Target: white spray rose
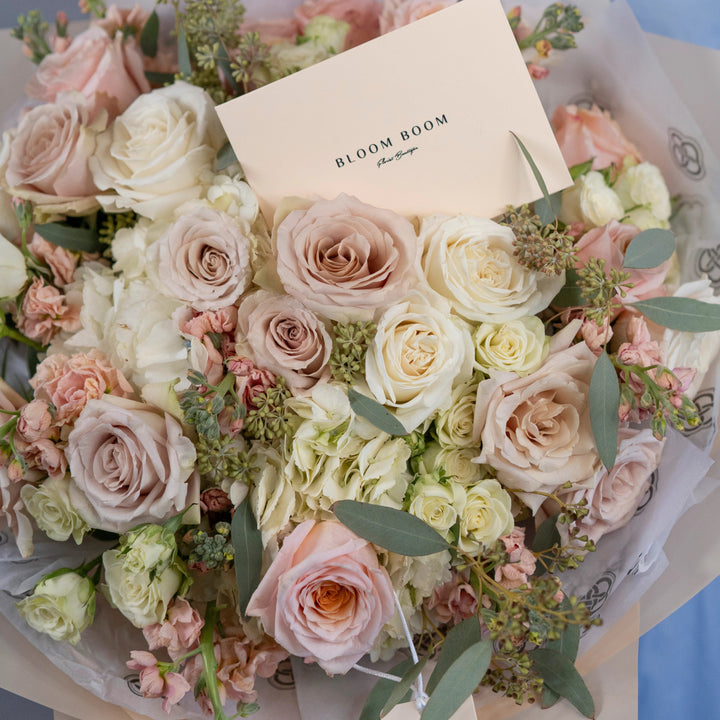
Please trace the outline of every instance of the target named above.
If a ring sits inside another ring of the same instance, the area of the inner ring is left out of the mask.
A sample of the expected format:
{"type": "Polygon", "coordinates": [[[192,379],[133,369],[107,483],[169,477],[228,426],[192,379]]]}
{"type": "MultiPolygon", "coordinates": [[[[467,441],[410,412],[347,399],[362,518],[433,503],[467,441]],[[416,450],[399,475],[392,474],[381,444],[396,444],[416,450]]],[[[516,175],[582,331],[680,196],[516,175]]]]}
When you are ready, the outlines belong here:
{"type": "Polygon", "coordinates": [[[159,573],[169,566],[176,554],[176,545],[174,534],[161,525],[145,524],[129,531],[123,536],[121,546],[118,553],[122,558],[124,571],[130,574],[136,574],[153,572],[159,573]]]}
{"type": "Polygon", "coordinates": [[[496,480],[487,479],[467,489],[466,500],[460,519],[460,535],[458,543],[459,547],[466,552],[476,555],[482,547],[491,548],[501,536],[509,534],[515,525],[511,509],[511,498],[509,494],[496,480]]]}
{"type": "Polygon", "coordinates": [[[237,172],[230,174],[226,172],[214,175],[211,183],[206,190],[206,199],[213,209],[223,212],[246,225],[247,231],[255,223],[259,211],[257,198],[247,182],[245,182],[241,173],[237,172]]]}
{"type": "Polygon", "coordinates": [[[0,235],[0,299],[5,298],[14,298],[18,295],[25,285],[27,281],[27,274],[25,262],[22,252],[2,235],[0,235]]]}
{"type": "Polygon", "coordinates": [[[89,579],[74,572],[69,572],[41,580],[35,588],[33,595],[15,604],[22,618],[36,631],[47,634],[56,641],[67,641],[74,645],[80,641],[80,633],[92,623],[95,610],[95,587],[89,579]]]}
{"type": "Polygon", "coordinates": [[[485,467],[473,461],[478,451],[476,446],[470,447],[458,447],[444,446],[440,443],[429,443],[421,458],[423,472],[431,472],[435,470],[443,470],[446,476],[465,486],[471,485],[483,479],[486,473],[485,467]]]}
{"type": "Polygon", "coordinates": [[[332,53],[320,44],[311,41],[299,45],[293,42],[281,41],[270,46],[268,50],[268,63],[272,81],[276,80],[316,64],[330,57],[332,53]]]}
{"type": "Polygon", "coordinates": [[[671,211],[671,204],[669,191],[659,168],[647,161],[639,164],[626,166],[620,173],[613,187],[626,211],[639,206],[646,212],[641,214],[637,211],[633,211],[630,215],[641,219],[645,229],[652,227],[667,227],[671,211]]]}
{"type": "Polygon", "coordinates": [[[475,367],[485,372],[495,369],[526,375],[538,369],[549,352],[550,339],[546,337],[543,323],[537,316],[530,316],[500,324],[483,323],[474,331],[473,338],[475,350],[475,367]]]}
{"type": "Polygon", "coordinates": [[[464,448],[476,445],[473,435],[474,409],[478,382],[469,381],[457,385],[453,388],[450,406],[440,411],[435,419],[435,428],[440,444],[447,447],[464,448]]]}
{"type": "Polygon", "coordinates": [[[68,476],[48,477],[40,486],[24,485],[20,491],[20,495],[28,511],[34,518],[39,528],[44,531],[49,538],[56,541],[67,541],[71,535],[78,546],[82,541],[84,535],[90,528],[70,502],[69,492],[70,480],[68,476]]]}
{"type": "Polygon", "coordinates": [[[622,202],[614,190],[607,185],[602,174],[596,171],[591,171],[577,178],[573,187],[563,191],[560,218],[564,223],[582,222],[586,224],[598,227],[605,225],[613,219],[620,220],[625,214],[622,202]]]}
{"type": "Polygon", "coordinates": [[[465,502],[465,490],[460,484],[451,480],[439,479],[437,472],[419,476],[412,485],[410,492],[410,503],[408,507],[408,512],[418,517],[436,530],[445,537],[461,515],[465,502]]]}

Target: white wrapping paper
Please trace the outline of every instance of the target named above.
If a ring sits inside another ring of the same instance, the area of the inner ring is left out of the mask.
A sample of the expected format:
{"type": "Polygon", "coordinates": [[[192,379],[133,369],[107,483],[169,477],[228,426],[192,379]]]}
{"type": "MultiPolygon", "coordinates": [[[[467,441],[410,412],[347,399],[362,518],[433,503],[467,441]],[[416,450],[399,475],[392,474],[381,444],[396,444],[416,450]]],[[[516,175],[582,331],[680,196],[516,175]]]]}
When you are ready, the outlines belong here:
{"type": "MultiPolygon", "coordinates": [[[[660,167],[673,194],[682,196],[673,226],[677,236],[684,281],[708,274],[716,289],[720,284],[720,239],[711,231],[720,225],[720,168],[692,118],[661,71],[625,0],[577,0],[587,26],[578,38],[579,49],[557,54],[550,76],[536,85],[549,114],[559,103],[597,104],[610,111],[644,157],[660,167]]],[[[715,359],[696,398],[702,414],[702,426],[685,436],[670,432],[662,463],[636,516],[628,527],[606,536],[584,565],[565,580],[567,589],[585,597],[606,622],[585,634],[583,648],[604,645],[601,637],[616,621],[633,616],[635,624],[618,626],[627,639],[638,637],[637,617],[628,612],[668,565],[663,546],[672,528],[687,508],[709,496],[720,482],[711,462],[718,457],[716,388],[720,369],[715,359]]],[[[124,665],[130,650],[144,648],[142,636],[99,598],[96,621],[77,647],[57,643],[25,626],[13,605],[44,574],[59,566],[78,564],[99,552],[86,545],[79,550],[71,543],[37,542],[34,557],[24,561],[4,534],[0,538],[0,612],[57,667],[100,698],[153,718],[165,718],[159,702],[138,697],[135,677],[124,665]]],[[[372,679],[353,673],[343,678],[328,679],[314,667],[296,664],[297,702],[291,673],[284,666],[267,687],[263,681],[258,684],[262,709],[257,719],[316,720],[357,717],[372,679]]],[[[253,16],[277,14],[298,3],[282,0],[246,2],[253,16]]],[[[519,711],[483,695],[479,702],[491,702],[481,717],[499,720],[519,711]]],[[[609,687],[601,686],[604,696],[595,698],[603,717],[631,717],[613,712],[609,687]]],[[[560,706],[539,716],[536,708],[521,709],[518,717],[557,720],[567,712],[560,706]]],[[[202,717],[191,701],[172,711],[170,719],[202,717]]],[[[531,21],[547,4],[546,0],[527,0],[523,4],[525,16],[531,21]]],[[[618,666],[633,670],[633,647],[617,655],[618,666]]],[[[676,585],[678,604],[689,597],[676,585]]],[[[614,651],[623,646],[615,631],[614,651]]],[[[591,679],[599,668],[585,667],[591,679]]],[[[716,507],[717,492],[709,497],[716,507]]]]}

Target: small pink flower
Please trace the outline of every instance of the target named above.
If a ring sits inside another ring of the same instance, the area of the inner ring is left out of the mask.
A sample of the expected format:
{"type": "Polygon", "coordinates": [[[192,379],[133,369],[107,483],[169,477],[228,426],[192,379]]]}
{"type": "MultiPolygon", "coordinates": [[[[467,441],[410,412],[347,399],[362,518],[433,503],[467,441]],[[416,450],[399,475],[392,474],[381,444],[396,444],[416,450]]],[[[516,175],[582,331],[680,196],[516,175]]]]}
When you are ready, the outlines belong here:
{"type": "Polygon", "coordinates": [[[219,513],[229,511],[232,507],[232,503],[227,493],[220,488],[216,487],[211,487],[202,492],[200,496],[200,508],[203,513],[219,513]]]}
{"type": "Polygon", "coordinates": [[[447,582],[434,588],[433,593],[427,602],[427,608],[434,611],[439,621],[446,624],[451,623],[456,624],[476,614],[478,609],[477,594],[470,584],[463,581],[463,577],[457,576],[447,582]]]}
{"type": "Polygon", "coordinates": [[[139,671],[140,677],[141,691],[144,697],[151,698],[163,697],[162,709],[169,714],[172,705],[178,703],[192,688],[183,675],[173,672],[162,673],[158,666],[158,661],[152,653],[145,651],[131,651],[131,660],[125,662],[128,668],[139,671]]]}
{"type": "Polygon", "coordinates": [[[53,272],[54,279],[54,283],[59,289],[72,282],[77,264],[77,257],[66,249],[51,243],[42,238],[39,234],[35,233],[31,241],[28,245],[29,251],[39,260],[47,264],[53,272]]]}
{"type": "Polygon", "coordinates": [[[380,18],[380,32],[384,34],[446,8],[454,4],[455,0],[384,0],[380,18]]]}
{"type": "Polygon", "coordinates": [[[609,342],[613,335],[613,331],[609,323],[609,317],[604,317],[603,326],[598,326],[596,322],[587,318],[583,320],[583,323],[580,329],[580,335],[585,341],[588,347],[596,356],[600,355],[604,346],[609,342]]]}
{"type": "Polygon", "coordinates": [[[25,294],[18,316],[18,327],[30,339],[39,341],[42,345],[47,345],[60,330],[74,331],[80,328],[79,307],[67,305],[65,296],[53,286],[45,284],[43,280],[35,278],[25,294]]]}
{"type": "Polygon", "coordinates": [[[530,74],[533,79],[538,80],[546,78],[550,74],[550,69],[537,63],[529,62],[531,63],[527,63],[527,67],[530,74]]]}
{"type": "Polygon", "coordinates": [[[181,674],[173,672],[167,672],[164,676],[165,685],[163,691],[163,698],[162,708],[165,713],[170,713],[172,705],[176,704],[191,690],[191,686],[181,674]]]}
{"type": "Polygon", "coordinates": [[[22,556],[26,558],[33,554],[33,526],[29,514],[26,510],[20,492],[25,483],[21,481],[16,481],[9,476],[9,468],[5,468],[0,465],[0,522],[9,528],[15,537],[18,548],[22,556]]]}
{"type": "Polygon", "coordinates": [[[528,582],[528,577],[534,573],[536,562],[534,555],[524,546],[524,538],[525,532],[523,528],[515,527],[511,534],[501,538],[509,555],[509,563],[495,568],[495,580],[508,589],[515,589],[528,582]]]}
{"type": "Polygon", "coordinates": [[[150,625],[143,628],[143,633],[150,649],[154,650],[165,646],[173,661],[196,647],[199,641],[201,631],[205,622],[185,598],[176,598],[168,608],[167,621],[150,625]]]}
{"type": "Polygon", "coordinates": [[[46,438],[42,438],[28,443],[20,437],[16,436],[15,441],[16,448],[31,468],[43,470],[48,475],[54,477],[60,475],[64,475],[67,469],[67,462],[64,451],[51,440],[46,438]]]}
{"type": "Polygon", "coordinates": [[[278,379],[272,372],[255,366],[247,357],[236,357],[230,359],[227,364],[228,370],[236,376],[236,391],[239,398],[246,406],[254,406],[254,398],[261,393],[276,385],[278,379]]]}
{"type": "Polygon", "coordinates": [[[53,419],[49,411],[49,407],[47,403],[36,399],[22,407],[20,415],[17,425],[17,431],[24,440],[30,443],[43,439],[48,439],[51,434],[51,428],[53,424],[53,419]]]}

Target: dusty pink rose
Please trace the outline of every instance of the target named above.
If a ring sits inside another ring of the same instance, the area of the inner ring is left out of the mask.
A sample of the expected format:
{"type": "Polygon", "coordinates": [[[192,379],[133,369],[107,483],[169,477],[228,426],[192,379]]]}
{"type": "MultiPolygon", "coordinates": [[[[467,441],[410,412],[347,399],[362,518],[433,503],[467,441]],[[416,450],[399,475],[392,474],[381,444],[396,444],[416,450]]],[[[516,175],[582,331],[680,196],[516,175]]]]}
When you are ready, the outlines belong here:
{"type": "Polygon", "coordinates": [[[198,498],[194,472],[196,455],[193,443],[183,435],[182,428],[175,418],[148,405],[111,395],[105,395],[100,399],[88,401],[69,434],[66,452],[72,478],[70,489],[71,502],[91,527],[121,533],[141,523],[160,523],[184,510],[198,498]]]}
{"type": "Polygon", "coordinates": [[[434,588],[432,596],[426,602],[427,608],[434,611],[439,621],[446,624],[450,623],[455,624],[476,614],[478,609],[478,601],[476,592],[469,583],[463,582],[461,578],[456,577],[448,582],[434,588]]]}
{"type": "Polygon", "coordinates": [[[79,307],[66,304],[66,298],[59,290],[36,277],[26,292],[18,316],[18,327],[26,336],[46,346],[56,334],[62,330],[73,331],[80,328],[79,307]]]}
{"type": "Polygon", "coordinates": [[[572,105],[558,107],[553,115],[552,123],[556,138],[567,165],[571,166],[585,162],[594,157],[592,169],[597,170],[614,165],[621,168],[624,157],[630,156],[640,163],[641,157],[637,149],[623,134],[619,126],[611,117],[609,113],[595,106],[588,110],[572,105]]]}
{"type": "Polygon", "coordinates": [[[281,42],[290,41],[294,42],[301,31],[300,25],[294,17],[292,18],[283,18],[269,19],[249,20],[243,23],[240,29],[241,33],[257,32],[260,36],[261,41],[267,45],[272,45],[281,42]]]}
{"type": "Polygon", "coordinates": [[[38,366],[36,372],[30,383],[35,390],[35,397],[53,404],[56,409],[54,423],[59,426],[70,423],[78,417],[88,400],[101,398],[106,394],[129,398],[134,395],[134,391],[120,370],[112,366],[101,352],[94,350],[89,352],[72,356],[61,354],[48,355],[38,366]]]}
{"type": "Polygon", "coordinates": [[[66,285],[72,282],[75,269],[78,261],[77,256],[64,248],[53,244],[47,241],[35,232],[31,241],[27,246],[32,255],[49,266],[54,275],[54,283],[57,287],[62,288],[66,285]]]}
{"type": "Polygon", "coordinates": [[[247,609],[247,615],[259,617],[266,631],[291,654],[306,658],[306,662],[317,662],[328,674],[345,673],[370,649],[382,627],[394,614],[393,588],[387,571],[380,565],[372,546],[339,523],[331,521],[316,523],[310,519],[298,526],[284,541],[283,545],[251,599],[247,609]]]}
{"type": "Polygon", "coordinates": [[[528,582],[528,577],[534,573],[536,564],[535,555],[525,547],[524,540],[525,532],[523,528],[515,527],[510,535],[501,537],[508,555],[508,563],[495,567],[495,580],[507,589],[515,589],[528,582]]]}
{"type": "Polygon", "coordinates": [[[0,464],[0,527],[8,527],[15,537],[17,546],[22,556],[26,558],[33,554],[33,527],[30,515],[26,510],[20,494],[21,489],[26,483],[22,481],[16,482],[10,479],[7,468],[0,464]]]}
{"type": "Polygon", "coordinates": [[[52,431],[53,419],[50,413],[48,404],[41,400],[35,399],[22,407],[18,421],[16,430],[24,440],[30,443],[44,438],[46,439],[50,437],[52,431]]]}
{"type": "Polygon", "coordinates": [[[292,394],[306,394],[319,382],[326,382],[332,377],[328,364],[332,348],[332,339],[323,322],[293,297],[260,290],[244,299],[239,308],[238,342],[249,344],[254,361],[257,365],[285,378],[292,394]]]}
{"type": "Polygon", "coordinates": [[[157,258],[159,276],[167,294],[188,303],[196,310],[215,310],[233,304],[245,290],[251,280],[252,270],[250,266],[250,242],[237,222],[227,214],[207,207],[197,207],[181,216],[153,246],[157,258]]]}
{"type": "Polygon", "coordinates": [[[174,660],[196,647],[199,641],[201,631],[205,622],[185,598],[175,598],[168,608],[167,618],[164,622],[148,625],[143,628],[143,634],[151,651],[163,647],[167,648],[170,657],[174,660]]]}
{"type": "MultiPolygon", "coordinates": [[[[620,270],[623,264],[624,256],[628,246],[632,240],[640,231],[637,227],[611,220],[606,226],[593,229],[584,234],[575,246],[577,257],[577,268],[583,267],[590,257],[606,260],[606,272],[613,268],[620,270]]],[[[670,259],[655,268],[647,269],[630,269],[630,281],[634,285],[627,293],[626,297],[621,299],[624,304],[664,294],[662,288],[664,280],[670,268],[670,259]]]]}
{"type": "Polygon", "coordinates": [[[301,201],[291,209],[290,203],[281,205],[276,214],[275,242],[277,253],[277,271],[285,290],[310,309],[334,320],[370,320],[378,307],[390,305],[406,295],[411,285],[421,277],[420,262],[421,248],[411,222],[393,212],[368,205],[351,196],[342,194],[332,200],[301,201]]]}
{"type": "MultiPolygon", "coordinates": [[[[587,534],[590,539],[597,542],[602,535],[622,527],[630,521],[649,486],[651,473],[658,467],[664,442],[654,437],[651,430],[626,427],[620,427],[618,435],[618,449],[615,464],[609,471],[603,467],[598,470],[589,487],[563,494],[563,499],[570,503],[574,504],[585,498],[588,502],[588,515],[576,522],[582,536],[587,534]]],[[[567,534],[567,526],[558,525],[560,532],[567,534]]]]}
{"type": "Polygon", "coordinates": [[[384,34],[398,28],[406,25],[455,4],[456,0],[384,0],[380,18],[380,33],[384,34]]]}
{"type": "Polygon", "coordinates": [[[513,373],[501,373],[480,383],[476,399],[474,435],[482,444],[482,452],[475,461],[489,464],[496,469],[498,479],[503,485],[522,490],[520,497],[535,513],[545,499],[533,491],[552,492],[568,481],[576,486],[593,478],[599,462],[591,430],[588,396],[590,382],[596,359],[585,343],[581,342],[566,349],[551,353],[539,370],[524,377],[518,377],[513,373]]]}
{"type": "Polygon", "coordinates": [[[140,94],[149,92],[150,88],[144,74],[142,54],[134,38],[123,38],[122,33],[117,33],[112,39],[101,27],[91,27],[76,37],[64,52],[47,55],[40,64],[35,75],[27,84],[26,91],[29,96],[47,102],[54,102],[59,93],[74,90],[81,92],[89,101],[93,111],[103,107],[112,118],[122,113],[140,94]]]}
{"type": "Polygon", "coordinates": [[[302,32],[313,18],[322,14],[348,23],[351,27],[346,40],[346,49],[354,47],[376,37],[380,34],[379,23],[380,6],[377,0],[305,0],[295,11],[295,18],[302,32]]]}
{"type": "Polygon", "coordinates": [[[169,713],[172,705],[178,703],[191,688],[184,676],[174,672],[167,672],[161,673],[154,655],[146,651],[131,651],[131,660],[125,662],[128,668],[139,671],[140,687],[143,697],[152,698],[164,697],[162,708],[164,712],[169,713]]]}

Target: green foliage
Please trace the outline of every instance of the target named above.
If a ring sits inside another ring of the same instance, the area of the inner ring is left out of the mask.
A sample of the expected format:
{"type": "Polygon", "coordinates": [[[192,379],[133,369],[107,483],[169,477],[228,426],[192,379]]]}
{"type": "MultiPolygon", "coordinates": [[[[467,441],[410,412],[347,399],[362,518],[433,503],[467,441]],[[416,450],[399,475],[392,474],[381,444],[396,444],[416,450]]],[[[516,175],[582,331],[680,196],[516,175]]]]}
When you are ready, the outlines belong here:
{"type": "Polygon", "coordinates": [[[631,273],[613,268],[607,274],[605,268],[606,260],[590,257],[582,268],[577,270],[578,282],[583,300],[587,303],[588,307],[585,308],[585,316],[600,326],[606,317],[609,317],[620,304],[618,296],[625,297],[628,290],[634,286],[629,281],[631,273]]]}
{"type": "Polygon", "coordinates": [[[566,698],[584,715],[589,718],[594,718],[594,703],[585,683],[575,668],[572,661],[559,651],[548,648],[537,648],[529,653],[533,666],[533,670],[539,674],[546,686],[559,695],[566,698]]]}
{"type": "Polygon", "coordinates": [[[405,672],[390,694],[383,707],[381,713],[383,716],[390,712],[396,705],[402,701],[422,671],[429,660],[429,656],[425,656],[405,672]]]}
{"type": "Polygon", "coordinates": [[[521,50],[532,47],[536,47],[543,42],[549,44],[552,49],[561,50],[570,49],[576,47],[575,34],[581,31],[584,27],[581,14],[576,6],[556,2],[547,7],[534,29],[518,43],[521,50]]]}
{"type": "Polygon", "coordinates": [[[96,225],[88,226],[87,222],[67,220],[61,223],[57,222],[36,225],[35,230],[47,241],[71,251],[92,253],[103,251],[103,247],[99,239],[99,234],[96,225]]]}
{"type": "Polygon", "coordinates": [[[712,304],[689,298],[677,297],[657,297],[646,300],[638,301],[629,306],[637,309],[653,322],[664,327],[687,332],[708,332],[720,330],[720,304],[712,304]]]}
{"type": "Polygon", "coordinates": [[[675,250],[675,240],[673,234],[667,230],[655,228],[638,233],[632,240],[625,251],[623,267],[631,269],[642,269],[655,268],[670,258],[675,250]]]}
{"type": "Polygon", "coordinates": [[[373,399],[366,396],[358,392],[353,388],[349,388],[348,393],[351,409],[358,415],[364,418],[370,422],[380,430],[390,435],[403,436],[407,434],[407,431],[400,421],[394,416],[382,405],[373,399]]]}
{"type": "Polygon", "coordinates": [[[600,355],[593,370],[589,391],[589,405],[591,425],[596,446],[599,456],[606,468],[610,469],[614,466],[617,450],[619,419],[620,390],[617,376],[614,365],[607,353],[603,351],[600,355]]]}
{"type": "Polygon", "coordinates": [[[444,639],[436,666],[428,682],[427,693],[432,694],[442,678],[465,651],[482,640],[481,627],[477,616],[473,616],[452,627],[444,639]]]}
{"type": "Polygon", "coordinates": [[[245,406],[240,402],[234,389],[235,377],[229,372],[218,386],[213,386],[204,375],[196,371],[189,371],[188,376],[192,386],[179,394],[179,405],[184,414],[185,422],[195,426],[199,435],[211,441],[218,440],[220,436],[220,426],[218,417],[227,407],[230,412],[230,420],[237,420],[245,416],[245,406]]]}
{"type": "Polygon", "coordinates": [[[247,453],[243,449],[242,441],[235,437],[225,434],[220,434],[216,439],[200,434],[196,443],[197,459],[197,468],[200,474],[208,481],[212,483],[220,483],[223,479],[238,480],[249,482],[255,469],[249,462],[247,453]]]}
{"type": "Polygon", "coordinates": [[[41,13],[37,10],[31,10],[25,15],[18,16],[18,25],[10,31],[10,36],[23,42],[29,57],[33,63],[39,64],[46,55],[51,54],[52,51],[47,42],[47,34],[49,27],[48,23],[42,19],[41,13]]]}
{"type": "Polygon", "coordinates": [[[232,545],[234,549],[235,570],[238,593],[238,605],[240,612],[244,615],[250,599],[260,582],[262,563],[262,537],[247,497],[241,504],[236,507],[232,518],[231,531],[232,545]]]}
{"type": "Polygon", "coordinates": [[[209,533],[199,527],[191,530],[183,537],[183,541],[191,546],[191,550],[187,558],[189,564],[194,565],[202,563],[209,570],[221,567],[225,569],[229,568],[234,559],[235,554],[234,547],[230,539],[231,527],[228,522],[219,522],[215,524],[214,533],[209,533]]]}
{"type": "MultiPolygon", "coordinates": [[[[374,686],[367,699],[360,715],[359,720],[380,720],[382,709],[395,688],[397,683],[391,680],[381,679],[374,686]]],[[[391,668],[390,673],[396,675],[404,675],[413,665],[412,659],[407,659],[391,668]]],[[[409,690],[402,699],[401,697],[401,702],[405,702],[409,701],[411,696],[409,690]]]]}
{"type": "Polygon", "coordinates": [[[156,57],[158,48],[159,22],[159,17],[154,9],[143,27],[140,37],[140,44],[143,54],[152,58],[156,57]]]}

